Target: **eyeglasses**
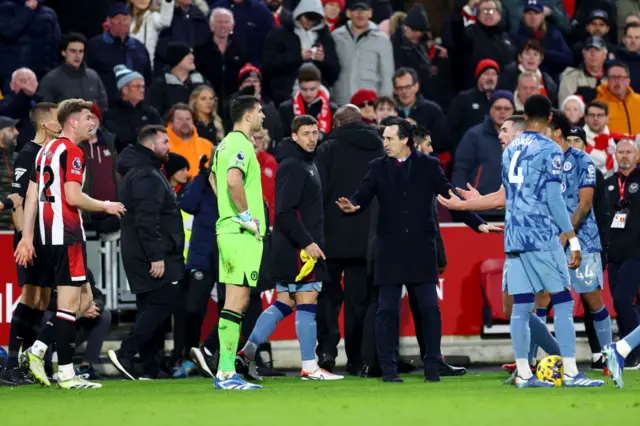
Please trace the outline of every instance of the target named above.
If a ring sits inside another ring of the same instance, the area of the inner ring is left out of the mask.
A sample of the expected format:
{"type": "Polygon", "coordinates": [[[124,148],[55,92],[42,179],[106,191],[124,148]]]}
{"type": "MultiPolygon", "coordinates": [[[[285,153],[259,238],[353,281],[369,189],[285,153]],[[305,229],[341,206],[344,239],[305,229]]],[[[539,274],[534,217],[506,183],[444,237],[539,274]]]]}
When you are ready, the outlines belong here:
{"type": "Polygon", "coordinates": [[[137,84],[135,85],[134,85],[129,86],[135,89],[145,89],[145,84],[137,84]]]}
{"type": "Polygon", "coordinates": [[[486,9],[481,9],[478,11],[482,14],[492,15],[498,11],[496,8],[484,8],[486,9]]]}
{"type": "Polygon", "coordinates": [[[505,111],[503,112],[513,111],[513,108],[510,106],[492,106],[491,108],[497,111],[505,111]]]}
{"type": "Polygon", "coordinates": [[[368,106],[372,107],[375,106],[375,102],[373,101],[366,101],[360,104],[358,104],[359,109],[360,108],[364,108],[368,106]]]}
{"type": "Polygon", "coordinates": [[[413,84],[412,84],[404,86],[396,86],[395,89],[399,91],[402,91],[409,90],[414,87],[415,83],[413,84]]]}
{"type": "Polygon", "coordinates": [[[607,76],[608,80],[611,80],[622,81],[630,79],[630,77],[625,75],[615,75],[611,76],[607,76]]]}

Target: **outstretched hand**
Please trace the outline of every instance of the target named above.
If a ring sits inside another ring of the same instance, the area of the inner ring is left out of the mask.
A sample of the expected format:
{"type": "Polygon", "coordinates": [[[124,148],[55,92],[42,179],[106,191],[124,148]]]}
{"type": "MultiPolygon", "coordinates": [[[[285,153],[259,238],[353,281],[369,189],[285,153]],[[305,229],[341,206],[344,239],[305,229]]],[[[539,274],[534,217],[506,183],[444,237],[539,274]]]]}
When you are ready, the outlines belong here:
{"type": "Polygon", "coordinates": [[[340,197],[336,202],[336,204],[343,212],[348,213],[353,213],[360,209],[360,206],[354,206],[349,199],[348,199],[344,197],[340,197]]]}
{"type": "Polygon", "coordinates": [[[465,202],[458,197],[452,190],[449,190],[449,198],[446,198],[441,195],[436,196],[439,203],[450,210],[465,210],[465,202]]]}
{"type": "Polygon", "coordinates": [[[500,233],[504,232],[504,229],[493,225],[485,224],[481,224],[478,228],[479,231],[483,233],[492,233],[490,232],[500,233]]]}
{"type": "Polygon", "coordinates": [[[479,198],[481,197],[481,194],[477,191],[478,190],[468,183],[467,184],[468,191],[460,188],[456,188],[456,190],[464,200],[469,200],[479,198]]]}

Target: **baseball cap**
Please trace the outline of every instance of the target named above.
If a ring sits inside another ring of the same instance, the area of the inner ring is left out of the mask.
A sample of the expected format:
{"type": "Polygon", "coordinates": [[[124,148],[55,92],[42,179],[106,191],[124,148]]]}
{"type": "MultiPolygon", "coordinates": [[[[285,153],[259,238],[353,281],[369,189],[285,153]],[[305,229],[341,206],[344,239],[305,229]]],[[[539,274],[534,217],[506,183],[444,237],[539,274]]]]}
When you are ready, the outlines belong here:
{"type": "Polygon", "coordinates": [[[527,0],[527,4],[525,5],[524,12],[530,11],[534,11],[538,13],[542,13],[543,11],[543,5],[537,0],[527,0]]]}
{"type": "Polygon", "coordinates": [[[119,14],[130,15],[130,11],[124,3],[120,3],[118,2],[113,5],[109,10],[108,17],[112,18],[119,14]]]}
{"type": "Polygon", "coordinates": [[[372,8],[370,0],[353,0],[353,2],[347,7],[351,10],[360,9],[370,9],[372,8]]]}
{"type": "Polygon", "coordinates": [[[0,130],[9,127],[15,127],[19,121],[18,119],[14,119],[6,116],[0,116],[0,130]]]}
{"type": "Polygon", "coordinates": [[[602,37],[598,36],[590,36],[586,39],[585,44],[585,48],[595,47],[599,49],[605,49],[606,47],[606,43],[604,39],[602,37]]]}
{"type": "Polygon", "coordinates": [[[579,126],[573,126],[570,131],[570,132],[569,136],[573,136],[578,137],[586,144],[587,143],[586,134],[583,128],[579,126]]]}
{"type": "Polygon", "coordinates": [[[609,18],[607,13],[603,10],[593,10],[589,16],[588,22],[590,23],[592,21],[596,19],[598,19],[602,20],[609,25],[609,18]]]}

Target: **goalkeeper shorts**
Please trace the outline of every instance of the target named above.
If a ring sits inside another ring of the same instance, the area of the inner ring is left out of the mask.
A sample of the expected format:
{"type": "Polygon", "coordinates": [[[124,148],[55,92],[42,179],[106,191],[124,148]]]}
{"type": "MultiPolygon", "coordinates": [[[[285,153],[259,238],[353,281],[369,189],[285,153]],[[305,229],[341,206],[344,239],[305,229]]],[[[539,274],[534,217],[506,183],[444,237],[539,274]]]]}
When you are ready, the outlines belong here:
{"type": "Polygon", "coordinates": [[[238,285],[243,286],[256,287],[259,275],[263,249],[263,242],[257,240],[253,234],[247,233],[239,233],[235,234],[218,234],[217,239],[219,254],[219,283],[238,285]]]}

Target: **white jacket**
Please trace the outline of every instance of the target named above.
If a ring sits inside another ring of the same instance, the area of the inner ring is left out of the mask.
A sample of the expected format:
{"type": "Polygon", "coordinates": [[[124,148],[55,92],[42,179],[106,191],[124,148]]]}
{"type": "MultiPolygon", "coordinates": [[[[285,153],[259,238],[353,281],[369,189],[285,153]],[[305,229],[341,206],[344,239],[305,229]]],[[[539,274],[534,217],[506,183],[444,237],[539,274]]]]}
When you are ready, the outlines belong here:
{"type": "Polygon", "coordinates": [[[130,28],[130,36],[138,40],[145,45],[149,54],[151,66],[153,67],[156,47],[158,42],[159,34],[163,28],[170,26],[173,18],[175,5],[175,0],[161,0],[160,12],[148,10],[144,12],[142,24],[137,33],[134,33],[135,21],[133,17],[130,28]]]}

